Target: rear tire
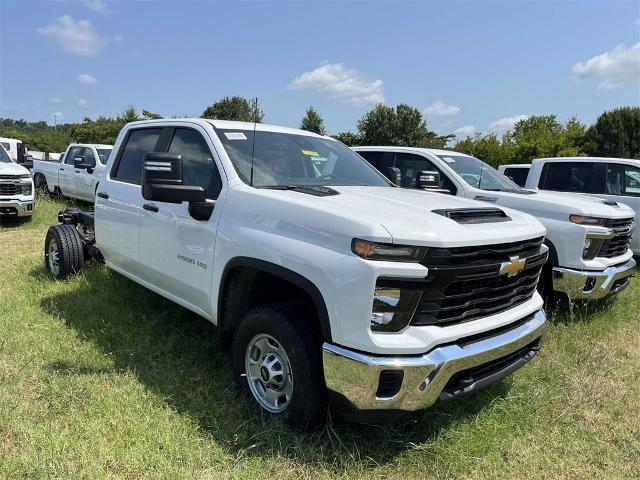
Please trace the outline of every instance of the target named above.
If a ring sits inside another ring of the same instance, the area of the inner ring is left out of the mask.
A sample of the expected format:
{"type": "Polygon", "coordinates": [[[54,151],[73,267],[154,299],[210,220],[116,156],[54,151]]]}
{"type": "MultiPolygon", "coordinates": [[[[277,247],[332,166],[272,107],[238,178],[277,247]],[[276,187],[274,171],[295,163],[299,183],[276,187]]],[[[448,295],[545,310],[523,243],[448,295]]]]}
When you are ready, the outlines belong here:
{"type": "Polygon", "coordinates": [[[323,376],[320,343],[308,327],[304,328],[304,311],[295,309],[287,305],[273,304],[257,307],[251,310],[242,318],[236,331],[232,345],[232,355],[234,376],[237,383],[246,396],[266,414],[282,418],[285,423],[301,430],[311,430],[326,422],[327,394],[323,376]]]}
{"type": "Polygon", "coordinates": [[[57,280],[61,280],[80,272],[84,266],[85,258],[82,238],[74,226],[70,225],[56,225],[49,228],[45,240],[44,258],[46,270],[57,280]]]}

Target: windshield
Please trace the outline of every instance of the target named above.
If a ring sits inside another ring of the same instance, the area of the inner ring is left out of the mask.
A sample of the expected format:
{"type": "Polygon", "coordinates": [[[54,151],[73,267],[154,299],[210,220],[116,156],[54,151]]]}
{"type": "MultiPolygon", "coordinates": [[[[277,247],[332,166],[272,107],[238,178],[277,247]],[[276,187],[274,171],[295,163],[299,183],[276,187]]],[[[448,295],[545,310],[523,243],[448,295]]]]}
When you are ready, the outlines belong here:
{"type": "Polygon", "coordinates": [[[254,130],[216,129],[228,155],[240,177],[246,183],[259,188],[315,185],[328,186],[335,185],[390,186],[390,182],[361,157],[339,142],[327,139],[295,134],[274,132],[256,131],[255,145],[253,145],[254,130]],[[252,153],[253,151],[253,180],[251,183],[251,174],[252,153]]]}
{"type": "Polygon", "coordinates": [[[474,157],[452,154],[450,155],[439,155],[439,157],[463,179],[468,184],[473,187],[485,190],[515,192],[523,192],[522,188],[492,167],[478,159],[474,157]]]}
{"type": "Polygon", "coordinates": [[[4,147],[0,146],[0,163],[13,163],[12,161],[5,150],[4,147]]]}
{"type": "Polygon", "coordinates": [[[102,148],[98,148],[97,150],[100,161],[103,165],[106,164],[112,149],[102,148]]]}

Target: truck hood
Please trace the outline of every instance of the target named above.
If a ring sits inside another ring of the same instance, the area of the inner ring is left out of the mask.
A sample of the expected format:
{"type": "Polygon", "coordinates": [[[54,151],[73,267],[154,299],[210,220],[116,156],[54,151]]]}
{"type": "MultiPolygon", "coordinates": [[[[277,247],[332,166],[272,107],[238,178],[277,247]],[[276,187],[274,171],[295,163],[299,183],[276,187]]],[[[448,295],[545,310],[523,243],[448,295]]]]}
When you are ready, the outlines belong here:
{"type": "Polygon", "coordinates": [[[530,190],[531,194],[523,194],[504,192],[483,191],[482,196],[499,199],[495,204],[517,209],[541,218],[555,218],[567,220],[569,215],[574,214],[614,219],[631,217],[635,212],[625,204],[609,205],[605,200],[580,194],[576,194],[560,192],[551,192],[535,190],[530,190]]]}
{"type": "Polygon", "coordinates": [[[29,171],[24,167],[18,164],[14,163],[6,163],[2,162],[4,163],[0,163],[0,175],[20,175],[29,174],[29,171]]]}
{"type": "Polygon", "coordinates": [[[313,210],[321,209],[325,215],[328,209],[336,218],[349,218],[355,224],[365,222],[369,224],[382,226],[389,234],[391,243],[403,244],[424,245],[435,247],[447,247],[481,245],[512,242],[544,236],[547,232],[539,221],[527,214],[500,207],[510,217],[510,221],[472,224],[463,224],[432,211],[437,210],[480,208],[499,208],[494,206],[443,194],[391,187],[339,186],[331,186],[337,194],[325,196],[316,196],[296,191],[286,191],[268,190],[280,199],[295,203],[298,207],[309,207],[305,223],[314,221],[313,210]]]}

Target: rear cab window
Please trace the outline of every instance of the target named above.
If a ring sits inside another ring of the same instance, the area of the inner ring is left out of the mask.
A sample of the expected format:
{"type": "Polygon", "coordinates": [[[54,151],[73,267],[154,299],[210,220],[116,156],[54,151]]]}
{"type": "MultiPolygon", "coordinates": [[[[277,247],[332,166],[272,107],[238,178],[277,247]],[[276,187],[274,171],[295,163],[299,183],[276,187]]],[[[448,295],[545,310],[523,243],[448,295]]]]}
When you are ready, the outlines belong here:
{"type": "Polygon", "coordinates": [[[567,192],[596,193],[596,163],[590,162],[549,162],[544,165],[538,186],[541,189],[567,192]]]}
{"type": "Polygon", "coordinates": [[[525,186],[529,171],[529,169],[527,168],[510,167],[505,169],[504,175],[508,177],[512,180],[518,185],[522,187],[525,186]]]}

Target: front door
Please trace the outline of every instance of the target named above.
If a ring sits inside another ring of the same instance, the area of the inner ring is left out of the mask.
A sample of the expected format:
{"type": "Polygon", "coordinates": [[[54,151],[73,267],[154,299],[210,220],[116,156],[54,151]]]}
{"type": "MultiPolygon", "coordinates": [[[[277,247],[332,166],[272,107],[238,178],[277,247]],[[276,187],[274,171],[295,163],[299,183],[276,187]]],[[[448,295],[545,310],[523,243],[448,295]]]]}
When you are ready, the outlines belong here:
{"type": "Polygon", "coordinates": [[[75,182],[75,174],[74,161],[76,157],[81,157],[85,147],[71,147],[65,157],[64,162],[59,164],[58,181],[58,185],[63,194],[71,197],[75,197],[77,188],[75,182]]]}
{"type": "MultiPolygon", "coordinates": [[[[175,204],[143,200],[143,210],[140,229],[140,256],[144,271],[144,279],[148,281],[181,302],[208,316],[212,315],[210,304],[212,273],[216,232],[222,205],[217,206],[209,220],[198,221],[191,217],[188,210],[188,203],[175,204]]],[[[181,154],[183,161],[183,184],[191,186],[201,186],[206,190],[208,202],[215,202],[221,193],[222,185],[220,173],[213,153],[214,149],[207,132],[202,127],[173,127],[166,137],[166,152],[174,154],[181,154]]]]}
{"type": "MultiPolygon", "coordinates": [[[[85,169],[74,169],[74,180],[76,196],[78,198],[90,202],[94,202],[95,190],[95,181],[96,177],[85,169]]],[[[90,147],[85,147],[83,154],[83,162],[88,165],[94,170],[96,167],[96,160],[94,150],[90,147]]]]}

